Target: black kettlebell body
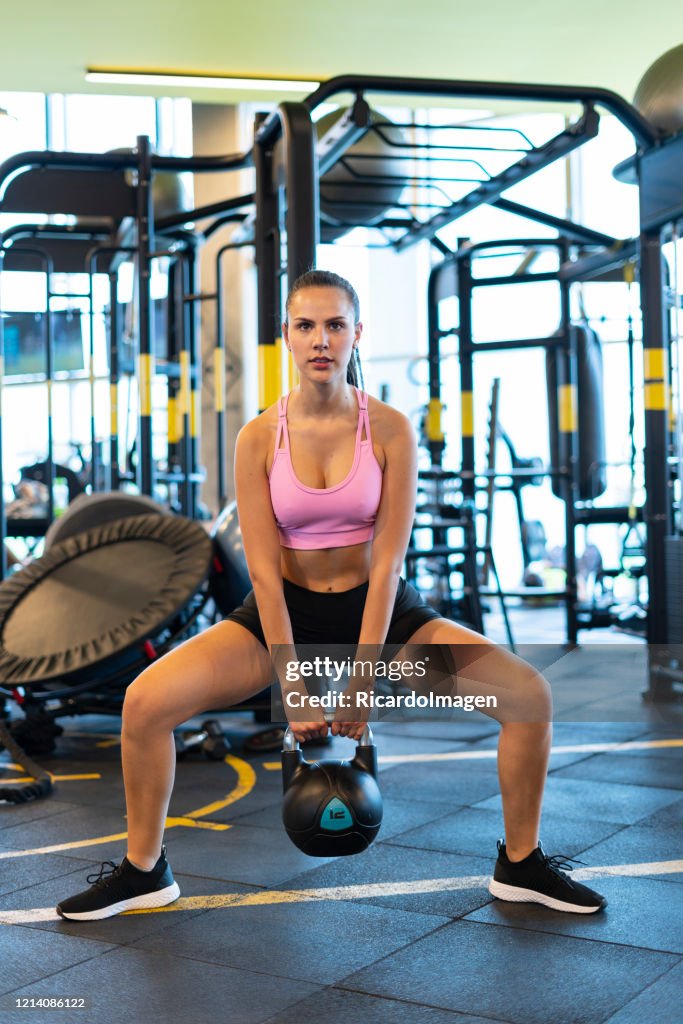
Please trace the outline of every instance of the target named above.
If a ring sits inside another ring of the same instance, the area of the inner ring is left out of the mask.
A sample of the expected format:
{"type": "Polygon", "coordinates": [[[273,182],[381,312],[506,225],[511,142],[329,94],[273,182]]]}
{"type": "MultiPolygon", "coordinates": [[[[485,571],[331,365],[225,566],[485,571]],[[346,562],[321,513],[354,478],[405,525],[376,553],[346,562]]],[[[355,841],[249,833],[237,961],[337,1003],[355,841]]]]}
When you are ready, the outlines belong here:
{"type": "Polygon", "coordinates": [[[291,732],[287,730],[282,755],[282,770],[284,794],[282,816],[285,829],[292,842],[310,857],[330,857],[350,855],[365,851],[379,833],[382,817],[382,799],[377,780],[377,754],[369,728],[367,728],[352,760],[327,759],[316,762],[306,762],[291,732]]]}

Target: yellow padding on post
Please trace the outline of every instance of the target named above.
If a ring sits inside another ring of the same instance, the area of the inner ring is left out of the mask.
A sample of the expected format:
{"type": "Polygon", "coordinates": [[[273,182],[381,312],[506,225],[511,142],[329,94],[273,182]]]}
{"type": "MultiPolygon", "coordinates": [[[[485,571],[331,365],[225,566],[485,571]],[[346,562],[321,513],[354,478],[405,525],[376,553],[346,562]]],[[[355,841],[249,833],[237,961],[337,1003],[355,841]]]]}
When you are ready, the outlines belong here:
{"type": "Polygon", "coordinates": [[[167,413],[168,420],[167,425],[168,445],[177,443],[180,439],[182,432],[180,428],[178,403],[175,397],[168,396],[167,413]]]}
{"type": "Polygon", "coordinates": [[[138,358],[138,378],[140,398],[140,411],[143,416],[151,416],[152,412],[152,388],[153,358],[151,354],[141,354],[138,358]]]}
{"type": "Polygon", "coordinates": [[[226,373],[225,350],[217,347],[214,351],[214,408],[216,412],[225,412],[225,383],[226,373]]]}
{"type": "Polygon", "coordinates": [[[667,390],[666,385],[662,382],[645,383],[644,394],[644,407],[646,411],[667,411],[667,390]]]}
{"type": "Polygon", "coordinates": [[[281,394],[282,375],[281,371],[280,350],[278,344],[259,344],[258,349],[259,383],[259,409],[262,411],[275,403],[281,394]]]}
{"type": "Polygon", "coordinates": [[[433,441],[444,441],[444,436],[441,425],[441,417],[443,405],[438,398],[433,398],[429,400],[427,409],[426,426],[426,431],[428,440],[433,441]]]}
{"type": "Polygon", "coordinates": [[[283,368],[282,391],[289,390],[299,382],[299,376],[290,351],[288,349],[283,337],[278,336],[275,341],[279,354],[279,365],[283,368]]]}
{"type": "Polygon", "coordinates": [[[190,414],[190,353],[184,350],[180,352],[180,387],[178,397],[181,415],[190,414]]]}
{"type": "Polygon", "coordinates": [[[118,434],[118,385],[114,383],[110,383],[110,433],[113,436],[118,434]]]}
{"type": "Polygon", "coordinates": [[[665,351],[662,348],[650,349],[645,348],[643,353],[644,361],[644,376],[646,380],[664,380],[666,375],[665,351]]]}
{"type": "Polygon", "coordinates": [[[190,426],[190,434],[193,439],[198,438],[199,434],[200,415],[201,407],[201,392],[197,389],[193,389],[191,393],[190,426]]]}
{"type": "Polygon", "coordinates": [[[573,385],[561,385],[558,389],[558,399],[559,431],[562,433],[570,433],[574,432],[578,429],[577,400],[577,388],[573,385]]]}
{"type": "Polygon", "coordinates": [[[461,433],[463,437],[473,437],[474,433],[474,421],[473,398],[473,392],[464,390],[461,394],[461,433]]]}

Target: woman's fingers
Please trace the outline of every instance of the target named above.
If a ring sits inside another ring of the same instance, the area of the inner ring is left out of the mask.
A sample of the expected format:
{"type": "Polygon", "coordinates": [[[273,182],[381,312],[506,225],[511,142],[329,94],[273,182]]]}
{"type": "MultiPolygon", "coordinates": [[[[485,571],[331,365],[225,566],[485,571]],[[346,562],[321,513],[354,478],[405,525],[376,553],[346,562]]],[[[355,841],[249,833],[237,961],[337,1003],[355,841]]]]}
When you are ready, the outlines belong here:
{"type": "Polygon", "coordinates": [[[314,722],[290,722],[289,725],[297,741],[300,743],[316,738],[322,738],[327,735],[328,727],[326,721],[318,721],[314,722]]]}

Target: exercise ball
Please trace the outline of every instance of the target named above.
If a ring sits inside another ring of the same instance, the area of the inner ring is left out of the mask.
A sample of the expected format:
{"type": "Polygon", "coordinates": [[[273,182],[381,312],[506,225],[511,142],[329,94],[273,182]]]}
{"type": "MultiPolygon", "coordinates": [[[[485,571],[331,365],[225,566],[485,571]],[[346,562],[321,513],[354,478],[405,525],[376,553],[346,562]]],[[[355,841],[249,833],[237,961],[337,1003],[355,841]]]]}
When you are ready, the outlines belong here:
{"type": "Polygon", "coordinates": [[[377,780],[377,755],[370,728],[366,727],[351,761],[328,759],[315,762],[306,762],[290,729],[286,731],[282,753],[283,802],[282,818],[285,829],[292,842],[307,855],[317,857],[332,857],[352,855],[366,850],[379,833],[382,817],[382,800],[377,780]]]}
{"type": "Polygon", "coordinates": [[[671,49],[658,58],[645,73],[637,87],[634,97],[634,105],[651,124],[669,134],[675,134],[683,130],[683,43],[671,49]]]}
{"type": "Polygon", "coordinates": [[[210,594],[222,615],[227,615],[241,604],[251,588],[251,584],[244,552],[236,504],[234,500],[224,508],[217,518],[211,531],[211,536],[214,547],[213,565],[209,583],[210,594]]]}
{"type": "MultiPolygon", "coordinates": [[[[398,203],[407,180],[400,176],[401,162],[390,158],[407,154],[400,148],[408,144],[404,132],[383,115],[370,109],[370,118],[373,124],[386,126],[381,129],[386,137],[371,129],[347,150],[342,158],[343,162],[338,162],[320,178],[320,208],[322,213],[343,223],[346,231],[355,226],[372,226],[381,221],[387,211],[398,203]]],[[[345,113],[346,109],[339,109],[322,117],[316,124],[318,139],[322,138],[345,113]]]]}

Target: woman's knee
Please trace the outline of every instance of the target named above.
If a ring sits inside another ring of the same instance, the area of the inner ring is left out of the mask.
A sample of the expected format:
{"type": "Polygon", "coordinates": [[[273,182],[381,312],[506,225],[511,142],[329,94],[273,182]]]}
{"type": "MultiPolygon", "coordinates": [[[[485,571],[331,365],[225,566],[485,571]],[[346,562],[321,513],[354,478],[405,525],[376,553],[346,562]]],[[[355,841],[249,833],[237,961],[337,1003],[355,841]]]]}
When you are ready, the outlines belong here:
{"type": "Polygon", "coordinates": [[[151,666],[137,677],[127,688],[122,711],[122,727],[129,734],[162,728],[173,729],[184,719],[175,722],[172,715],[169,716],[170,709],[164,700],[163,687],[157,685],[158,677],[155,665],[151,666]]]}
{"type": "Polygon", "coordinates": [[[552,693],[550,685],[543,675],[532,666],[524,662],[519,662],[515,686],[504,719],[532,723],[549,723],[552,719],[552,693]]]}

